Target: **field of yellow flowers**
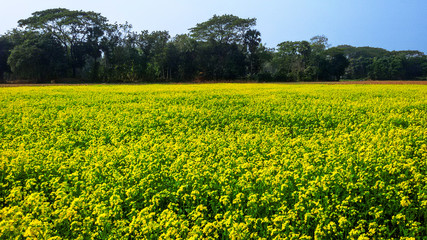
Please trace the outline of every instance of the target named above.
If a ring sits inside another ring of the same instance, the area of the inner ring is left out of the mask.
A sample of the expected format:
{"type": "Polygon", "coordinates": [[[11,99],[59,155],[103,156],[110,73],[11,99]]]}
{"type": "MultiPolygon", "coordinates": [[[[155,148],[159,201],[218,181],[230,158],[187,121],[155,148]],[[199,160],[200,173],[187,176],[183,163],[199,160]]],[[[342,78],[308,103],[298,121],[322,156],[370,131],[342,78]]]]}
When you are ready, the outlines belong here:
{"type": "Polygon", "coordinates": [[[316,85],[258,84],[202,84],[198,85],[109,85],[0,88],[0,239],[311,239],[426,239],[427,230],[427,87],[420,85],[316,85]]]}

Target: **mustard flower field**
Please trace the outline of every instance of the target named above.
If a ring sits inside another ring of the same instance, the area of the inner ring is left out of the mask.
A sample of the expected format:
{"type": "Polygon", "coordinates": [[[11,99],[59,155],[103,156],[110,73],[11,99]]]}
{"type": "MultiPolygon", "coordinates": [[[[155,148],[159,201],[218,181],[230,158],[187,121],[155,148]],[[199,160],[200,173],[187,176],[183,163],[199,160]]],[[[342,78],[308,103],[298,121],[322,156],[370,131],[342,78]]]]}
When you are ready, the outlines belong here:
{"type": "Polygon", "coordinates": [[[427,239],[427,85],[333,85],[311,84],[201,84],[196,85],[109,85],[26,87],[9,87],[0,89],[0,239],[315,239],[427,239]]]}

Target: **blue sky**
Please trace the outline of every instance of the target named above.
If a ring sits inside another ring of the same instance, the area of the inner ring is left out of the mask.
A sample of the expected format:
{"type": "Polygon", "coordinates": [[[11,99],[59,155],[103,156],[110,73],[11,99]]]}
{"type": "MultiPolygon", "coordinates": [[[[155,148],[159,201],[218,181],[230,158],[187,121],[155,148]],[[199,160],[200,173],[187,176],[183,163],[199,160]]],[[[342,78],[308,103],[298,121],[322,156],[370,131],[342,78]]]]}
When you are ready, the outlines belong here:
{"type": "Polygon", "coordinates": [[[32,12],[51,8],[62,7],[75,10],[88,10],[98,12],[113,22],[123,23],[127,21],[133,25],[135,31],[148,30],[168,30],[172,36],[179,33],[187,33],[189,29],[199,23],[207,20],[215,14],[233,14],[243,18],[257,17],[257,28],[262,34],[263,41],[269,47],[274,47],[279,43],[283,41],[309,40],[312,36],[324,34],[329,38],[329,42],[334,46],[344,44],[359,46],[381,47],[390,50],[419,50],[427,53],[427,0],[302,0],[219,0],[215,1],[177,0],[121,0],[117,1],[107,0],[17,0],[9,1],[4,0],[0,5],[0,34],[17,26],[17,20],[31,16],[32,12]]]}

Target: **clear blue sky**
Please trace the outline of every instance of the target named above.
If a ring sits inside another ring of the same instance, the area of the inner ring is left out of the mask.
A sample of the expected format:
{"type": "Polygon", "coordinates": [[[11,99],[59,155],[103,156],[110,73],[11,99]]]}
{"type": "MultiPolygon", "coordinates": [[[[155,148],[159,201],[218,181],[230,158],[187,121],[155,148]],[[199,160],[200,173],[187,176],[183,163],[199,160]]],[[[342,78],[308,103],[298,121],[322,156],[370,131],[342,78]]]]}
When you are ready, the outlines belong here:
{"type": "Polygon", "coordinates": [[[214,1],[208,0],[203,1],[197,0],[70,0],[1,0],[0,7],[0,34],[17,26],[17,20],[31,16],[31,12],[60,7],[76,10],[89,10],[101,13],[112,22],[122,23],[127,21],[133,25],[135,30],[168,30],[172,36],[179,33],[187,33],[188,29],[199,23],[207,20],[215,14],[232,14],[245,18],[254,17],[258,19],[256,28],[261,32],[263,41],[269,47],[274,47],[282,41],[308,40],[313,36],[322,34],[326,35],[333,46],[344,44],[359,46],[381,47],[390,50],[419,50],[427,53],[427,0],[291,0],[218,0],[214,1]]]}

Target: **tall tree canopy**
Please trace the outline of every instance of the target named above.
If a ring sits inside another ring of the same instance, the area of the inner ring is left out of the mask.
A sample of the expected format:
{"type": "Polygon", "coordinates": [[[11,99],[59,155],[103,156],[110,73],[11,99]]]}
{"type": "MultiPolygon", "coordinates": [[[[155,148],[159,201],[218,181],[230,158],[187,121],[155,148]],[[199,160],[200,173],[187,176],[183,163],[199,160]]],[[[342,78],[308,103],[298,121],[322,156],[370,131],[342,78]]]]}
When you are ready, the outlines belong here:
{"type": "Polygon", "coordinates": [[[259,58],[257,55],[257,50],[261,41],[260,34],[257,30],[251,28],[256,25],[256,18],[251,18],[245,19],[232,15],[227,14],[222,16],[215,15],[207,21],[198,24],[193,28],[190,29],[190,36],[200,43],[198,51],[198,64],[200,72],[199,77],[209,79],[228,79],[243,78],[248,75],[253,75],[256,69],[260,68],[259,58]]]}
{"type": "Polygon", "coordinates": [[[13,45],[11,41],[5,36],[0,36],[0,82],[1,84],[4,80],[4,76],[3,78],[5,72],[9,72],[10,70],[10,68],[7,62],[10,52],[13,47],[13,45]]]}
{"type": "MultiPolygon", "coordinates": [[[[39,31],[51,34],[65,46],[69,47],[78,42],[87,41],[88,37],[95,29],[100,30],[106,27],[107,19],[100,14],[90,11],[86,12],[84,11],[70,10],[63,8],[57,8],[34,12],[30,18],[18,20],[19,26],[27,29],[39,31]]],[[[98,35],[103,35],[102,33],[98,33],[98,35]]]]}
{"type": "MultiPolygon", "coordinates": [[[[76,74],[76,69],[79,65],[81,57],[79,54],[83,45],[89,44],[91,48],[97,48],[99,41],[104,34],[107,24],[107,19],[100,14],[90,11],[69,10],[64,8],[57,8],[48,10],[34,12],[30,18],[18,20],[19,26],[27,30],[38,31],[44,34],[52,35],[58,41],[66,48],[73,71],[73,78],[76,74]]],[[[98,54],[91,54],[96,56],[98,54]]]]}
{"type": "Polygon", "coordinates": [[[256,18],[251,18],[245,19],[232,15],[226,14],[221,16],[215,15],[210,19],[202,23],[197,24],[196,27],[189,29],[192,37],[198,40],[203,41],[207,41],[212,40],[216,41],[220,43],[237,43],[242,44],[245,38],[245,34],[254,26],[256,25],[256,18]]]}
{"type": "Polygon", "coordinates": [[[15,77],[26,79],[34,79],[38,82],[42,82],[60,75],[64,72],[64,66],[66,66],[66,55],[64,50],[61,46],[58,41],[48,35],[41,34],[37,32],[16,32],[15,35],[20,34],[24,35],[24,41],[13,48],[8,59],[8,63],[11,69],[15,74],[15,77]]]}
{"type": "Polygon", "coordinates": [[[308,41],[284,41],[275,48],[269,48],[262,44],[261,34],[256,28],[256,18],[242,18],[230,14],[216,15],[190,29],[188,33],[171,37],[168,31],[133,31],[131,24],[110,24],[107,19],[100,14],[92,11],[70,10],[63,8],[55,8],[35,12],[28,18],[19,20],[19,27],[0,37],[0,79],[7,81],[25,79],[41,82],[53,80],[66,81],[141,82],[225,80],[243,79],[265,81],[325,81],[347,79],[427,79],[427,56],[418,51],[389,51],[380,48],[364,47],[356,47],[345,45],[331,48],[325,35],[316,35],[308,41]]]}

